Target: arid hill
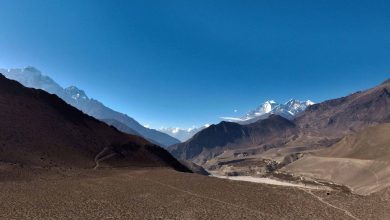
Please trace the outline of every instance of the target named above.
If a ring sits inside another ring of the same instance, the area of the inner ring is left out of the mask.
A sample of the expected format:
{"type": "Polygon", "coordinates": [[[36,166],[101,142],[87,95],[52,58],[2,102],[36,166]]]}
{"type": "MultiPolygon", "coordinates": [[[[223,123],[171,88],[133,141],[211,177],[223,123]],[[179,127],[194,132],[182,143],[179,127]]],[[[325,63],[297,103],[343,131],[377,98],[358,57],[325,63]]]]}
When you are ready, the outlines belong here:
{"type": "Polygon", "coordinates": [[[367,128],[362,131],[352,135],[348,135],[341,140],[330,148],[319,151],[316,155],[318,156],[333,157],[346,158],[350,158],[366,160],[375,160],[390,161],[390,123],[386,123],[375,126],[367,128]]]}
{"type": "Polygon", "coordinates": [[[390,187],[390,123],[383,124],[367,128],[362,131],[355,134],[346,136],[340,141],[329,148],[310,154],[306,155],[302,158],[286,166],[281,170],[297,175],[301,175],[318,179],[330,181],[348,186],[353,192],[361,194],[368,194],[390,187]]]}
{"type": "Polygon", "coordinates": [[[16,81],[9,80],[0,74],[0,161],[4,163],[16,163],[22,166],[91,168],[100,166],[164,166],[187,172],[187,168],[182,165],[165,150],[137,136],[124,134],[116,129],[85,114],[69,105],[59,98],[44,91],[24,87],[16,81]]]}

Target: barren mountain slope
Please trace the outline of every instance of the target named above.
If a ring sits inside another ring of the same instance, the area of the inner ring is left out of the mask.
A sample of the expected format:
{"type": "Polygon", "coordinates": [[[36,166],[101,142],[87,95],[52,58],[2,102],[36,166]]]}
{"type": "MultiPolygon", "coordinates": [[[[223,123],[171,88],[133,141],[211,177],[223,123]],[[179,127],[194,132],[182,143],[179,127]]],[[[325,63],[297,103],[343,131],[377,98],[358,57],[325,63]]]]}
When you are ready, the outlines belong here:
{"type": "Polygon", "coordinates": [[[361,194],[369,194],[383,189],[390,186],[390,124],[388,123],[367,128],[355,134],[346,136],[339,142],[327,149],[321,150],[311,155],[307,155],[282,169],[284,171],[296,174],[330,181],[345,185],[349,187],[355,192],[361,194]]]}
{"type": "Polygon", "coordinates": [[[390,123],[387,123],[367,128],[364,130],[353,135],[349,135],[345,137],[339,142],[334,145],[330,148],[321,151],[315,154],[319,156],[329,157],[350,158],[368,160],[377,160],[390,161],[390,123]]]}
{"type": "Polygon", "coordinates": [[[10,80],[1,75],[0,77],[0,161],[8,163],[16,163],[29,166],[70,167],[91,168],[97,165],[104,166],[169,166],[181,170],[187,170],[166,151],[137,136],[129,135],[120,132],[116,129],[87,115],[67,104],[55,95],[51,95],[45,91],[27,88],[15,81],[10,80]]]}
{"type": "Polygon", "coordinates": [[[357,92],[351,95],[344,97],[327,101],[309,106],[304,113],[295,119],[294,121],[299,127],[301,131],[301,136],[316,136],[330,138],[340,138],[348,134],[359,131],[369,126],[383,123],[390,122],[390,85],[389,81],[385,81],[385,82],[371,89],[361,92],[357,92]]]}
{"type": "Polygon", "coordinates": [[[173,144],[180,143],[180,141],[166,134],[153,129],[146,128],[134,119],[125,114],[121,113],[109,108],[97,100],[88,97],[84,91],[74,86],[63,88],[52,79],[49,77],[44,75],[37,69],[33,67],[27,67],[20,69],[0,69],[0,73],[3,73],[7,78],[15,80],[19,82],[23,85],[30,88],[41,89],[58,96],[66,102],[87,114],[98,119],[113,119],[121,123],[140,134],[148,140],[160,146],[165,147],[169,146],[173,144]]]}

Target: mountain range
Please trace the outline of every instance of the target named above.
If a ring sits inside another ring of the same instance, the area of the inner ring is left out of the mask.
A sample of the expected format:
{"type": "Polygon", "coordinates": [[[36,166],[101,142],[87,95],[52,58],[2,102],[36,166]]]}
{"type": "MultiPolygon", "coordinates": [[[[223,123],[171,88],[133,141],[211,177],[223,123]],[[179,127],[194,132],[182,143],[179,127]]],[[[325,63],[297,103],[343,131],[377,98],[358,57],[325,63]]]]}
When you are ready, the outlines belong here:
{"type": "Polygon", "coordinates": [[[171,156],[167,151],[149,142],[141,137],[123,133],[69,105],[57,96],[44,91],[25,87],[17,82],[6,78],[0,74],[0,138],[1,142],[0,149],[0,159],[1,163],[19,164],[20,166],[39,167],[88,168],[133,166],[144,167],[170,167],[183,172],[189,170],[171,156]]]}
{"type": "MultiPolygon", "coordinates": [[[[254,110],[249,111],[246,115],[238,118],[234,117],[222,117],[223,121],[233,122],[244,125],[253,123],[259,120],[264,119],[268,117],[273,114],[282,116],[287,119],[291,120],[305,110],[309,106],[315,104],[315,103],[309,100],[305,101],[301,101],[294,99],[292,99],[287,102],[283,104],[279,104],[272,100],[267,101],[262,104],[254,110]]],[[[174,128],[161,128],[157,130],[167,134],[178,139],[182,142],[186,141],[202,130],[210,126],[211,125],[207,124],[200,127],[194,127],[186,129],[174,128]]]]}
{"type": "Polygon", "coordinates": [[[305,101],[302,101],[294,99],[290,99],[290,100],[283,104],[278,103],[273,100],[270,100],[265,102],[255,109],[250,111],[245,115],[239,118],[233,117],[222,117],[223,120],[231,122],[235,122],[241,124],[249,124],[257,121],[261,119],[264,119],[273,114],[282,116],[287,119],[291,120],[305,110],[309,106],[315,104],[315,103],[309,100],[305,101]]]}
{"type": "MultiPolygon", "coordinates": [[[[282,186],[259,183],[249,183],[193,174],[183,165],[164,149],[149,142],[142,137],[126,134],[113,127],[88,115],[68,104],[57,96],[39,89],[27,88],[16,82],[0,75],[0,193],[2,200],[0,206],[2,219],[100,219],[106,217],[120,219],[262,219],[386,219],[389,215],[389,187],[389,166],[381,165],[388,163],[389,125],[381,125],[345,139],[345,143],[352,147],[345,150],[337,148],[329,154],[301,159],[285,167],[287,172],[303,175],[311,174],[316,177],[326,178],[323,172],[338,181],[353,185],[357,192],[369,192],[382,190],[368,196],[355,195],[334,184],[324,185],[307,185],[281,182],[288,185],[282,186]],[[361,159],[353,165],[360,165],[364,162],[364,168],[376,173],[365,172],[357,166],[350,168],[347,160],[340,164],[335,158],[326,161],[325,156],[334,156],[333,154],[361,159]],[[379,153],[365,155],[367,146],[379,153]],[[384,161],[371,161],[374,157],[384,161]],[[364,154],[354,154],[355,149],[364,154]],[[365,140],[369,140],[370,145],[366,145],[365,140]],[[356,180],[351,182],[351,176],[356,180]]],[[[229,122],[223,122],[200,131],[196,136],[209,133],[217,136],[209,141],[218,144],[218,138],[232,133],[238,138],[246,138],[242,143],[252,143],[251,137],[255,135],[266,142],[277,140],[294,134],[296,127],[294,123],[278,115],[273,115],[252,125],[241,125],[229,122]],[[240,126],[246,126],[242,131],[240,126]]],[[[183,161],[185,165],[207,176],[208,171],[189,161],[183,161]]],[[[108,123],[119,123],[113,119],[108,123]]]]}
{"type": "Polygon", "coordinates": [[[19,82],[24,86],[43,90],[56,95],[69,104],[77,108],[87,114],[101,120],[114,120],[121,123],[122,128],[124,124],[128,128],[124,130],[132,130],[131,134],[137,134],[158,145],[165,147],[175,144],[180,143],[180,141],[166,134],[156,130],[147,128],[143,126],[135,120],[127,115],[108,108],[102,103],[97,100],[88,97],[84,91],[74,86],[63,88],[51,78],[42,74],[40,71],[33,67],[27,67],[20,69],[0,69],[0,72],[4,74],[7,78],[15,80],[19,82]]]}
{"type": "MultiPolygon", "coordinates": [[[[327,146],[346,135],[363,129],[368,126],[390,121],[390,101],[389,84],[386,80],[386,82],[374,88],[361,92],[357,92],[351,95],[344,97],[327,101],[317,104],[313,104],[309,101],[305,102],[308,106],[303,112],[298,108],[296,108],[296,117],[292,120],[285,119],[294,125],[294,138],[285,135],[285,141],[292,144],[301,146],[308,145],[312,146],[323,145],[327,146]]],[[[281,106],[301,106],[299,105],[286,105],[289,103],[303,103],[296,101],[290,101],[284,105],[279,105],[274,102],[267,102],[260,108],[250,114],[245,118],[252,118],[259,112],[259,116],[270,114],[267,119],[260,119],[253,123],[248,123],[240,124],[232,122],[221,122],[220,124],[211,126],[205,129],[186,142],[178,144],[170,148],[171,152],[180,159],[190,159],[195,157],[204,150],[198,150],[193,154],[199,143],[209,143],[200,145],[208,153],[210,148],[222,149],[233,145],[239,147],[249,147],[241,143],[248,143],[247,139],[259,141],[253,141],[250,146],[260,146],[263,144],[273,145],[275,144],[258,138],[258,134],[251,135],[245,132],[248,127],[260,124],[269,126],[273,123],[264,123],[270,120],[274,120],[277,118],[280,122],[282,117],[277,117],[272,112],[283,112],[281,106]],[[215,135],[215,133],[222,133],[223,135],[215,135]],[[233,130],[227,129],[235,127],[233,130]],[[217,140],[210,142],[215,139],[217,140]]]]}
{"type": "MultiPolygon", "coordinates": [[[[383,158],[387,158],[386,136],[387,126],[380,127],[369,132],[365,130],[375,126],[379,126],[390,122],[390,79],[377,86],[364,91],[360,91],[347,96],[322,102],[317,104],[310,103],[304,111],[298,111],[291,120],[276,114],[271,114],[267,118],[257,120],[253,123],[245,124],[230,122],[222,122],[204,129],[185,142],[171,146],[167,149],[179,160],[189,160],[210,169],[230,175],[254,175],[265,174],[279,169],[284,166],[294,174],[299,171],[301,175],[310,174],[321,179],[328,179],[332,160],[343,166],[353,167],[356,175],[360,174],[368,178],[373,174],[363,170],[372,169],[378,171],[381,166],[385,171],[389,169],[389,164],[383,162],[383,158]],[[326,148],[335,149],[328,153],[319,154],[316,158],[307,156],[326,148]],[[362,168],[363,159],[375,161],[369,163],[362,168]],[[317,173],[325,163],[329,170],[323,169],[321,174],[317,173]],[[351,160],[331,159],[326,158],[349,157],[351,160]],[[385,140],[382,144],[377,144],[379,140],[385,140]],[[357,135],[349,139],[348,135],[357,135]],[[368,138],[370,133],[373,138],[368,138]],[[370,167],[374,163],[376,167],[370,167]],[[374,135],[375,131],[379,132],[374,135]]],[[[354,176],[349,176],[350,179],[345,179],[341,176],[332,180],[351,187],[355,192],[366,194],[387,186],[386,184],[374,188],[369,182],[358,184],[353,181],[354,176]]],[[[266,102],[263,108],[258,108],[256,112],[272,112],[277,104],[272,102],[266,102]]],[[[385,183],[387,172],[381,173],[383,178],[376,180],[385,183]]]]}

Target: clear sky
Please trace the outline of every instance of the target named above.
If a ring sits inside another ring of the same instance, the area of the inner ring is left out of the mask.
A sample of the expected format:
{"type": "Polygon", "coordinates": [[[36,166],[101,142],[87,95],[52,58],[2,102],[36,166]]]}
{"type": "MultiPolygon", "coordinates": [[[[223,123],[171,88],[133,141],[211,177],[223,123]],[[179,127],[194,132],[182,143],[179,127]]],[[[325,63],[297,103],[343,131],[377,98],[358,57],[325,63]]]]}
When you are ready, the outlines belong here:
{"type": "Polygon", "coordinates": [[[317,102],[344,95],[373,86],[390,77],[390,1],[366,1],[318,0],[298,1],[242,0],[230,1],[176,0],[135,1],[99,0],[0,0],[0,68],[34,66],[64,86],[75,85],[85,90],[89,96],[99,100],[112,108],[128,114],[144,124],[149,124],[153,127],[188,127],[217,122],[221,116],[240,116],[269,98],[283,103],[291,98],[310,99],[317,102]]]}

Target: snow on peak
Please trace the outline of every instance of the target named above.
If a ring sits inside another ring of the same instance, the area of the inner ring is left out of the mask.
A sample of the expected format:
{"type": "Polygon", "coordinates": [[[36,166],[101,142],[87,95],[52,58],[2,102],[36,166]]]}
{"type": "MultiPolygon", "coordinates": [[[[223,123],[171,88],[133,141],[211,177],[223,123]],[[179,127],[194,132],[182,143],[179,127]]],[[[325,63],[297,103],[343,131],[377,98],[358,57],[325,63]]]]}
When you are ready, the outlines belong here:
{"type": "Polygon", "coordinates": [[[307,107],[308,106],[316,104],[310,100],[307,100],[306,103],[307,107]]]}
{"type": "Polygon", "coordinates": [[[86,94],[83,90],[79,89],[75,86],[72,86],[65,88],[64,92],[65,91],[72,99],[77,100],[84,99],[82,100],[87,100],[88,98],[88,96],[86,94]]]}
{"type": "Polygon", "coordinates": [[[26,87],[35,88],[41,89],[53,94],[55,94],[62,93],[60,92],[64,89],[60,86],[53,80],[49,77],[42,74],[38,69],[34,67],[28,66],[29,67],[22,68],[0,69],[0,73],[1,71],[7,78],[18,81],[19,82],[26,87]]]}
{"type": "Polygon", "coordinates": [[[280,104],[274,101],[275,100],[270,100],[266,101],[254,110],[250,111],[245,115],[239,118],[233,117],[222,117],[222,119],[233,122],[242,123],[242,124],[254,122],[257,120],[264,118],[271,114],[276,114],[284,117],[288,119],[292,119],[298,114],[302,112],[309,106],[315,104],[315,103],[309,100],[305,101],[302,101],[294,99],[290,99],[290,100],[284,103],[285,104],[280,104]]]}
{"type": "Polygon", "coordinates": [[[179,132],[180,130],[180,128],[174,128],[170,131],[175,134],[179,132]]]}
{"type": "Polygon", "coordinates": [[[275,104],[277,103],[273,100],[269,100],[264,103],[275,104]]]}
{"type": "Polygon", "coordinates": [[[193,126],[189,128],[185,129],[182,129],[178,127],[173,127],[167,128],[161,127],[160,129],[156,129],[159,131],[167,134],[183,142],[187,141],[189,139],[194,135],[205,128],[209,127],[210,126],[209,124],[205,124],[204,126],[199,127],[193,126]]]}

